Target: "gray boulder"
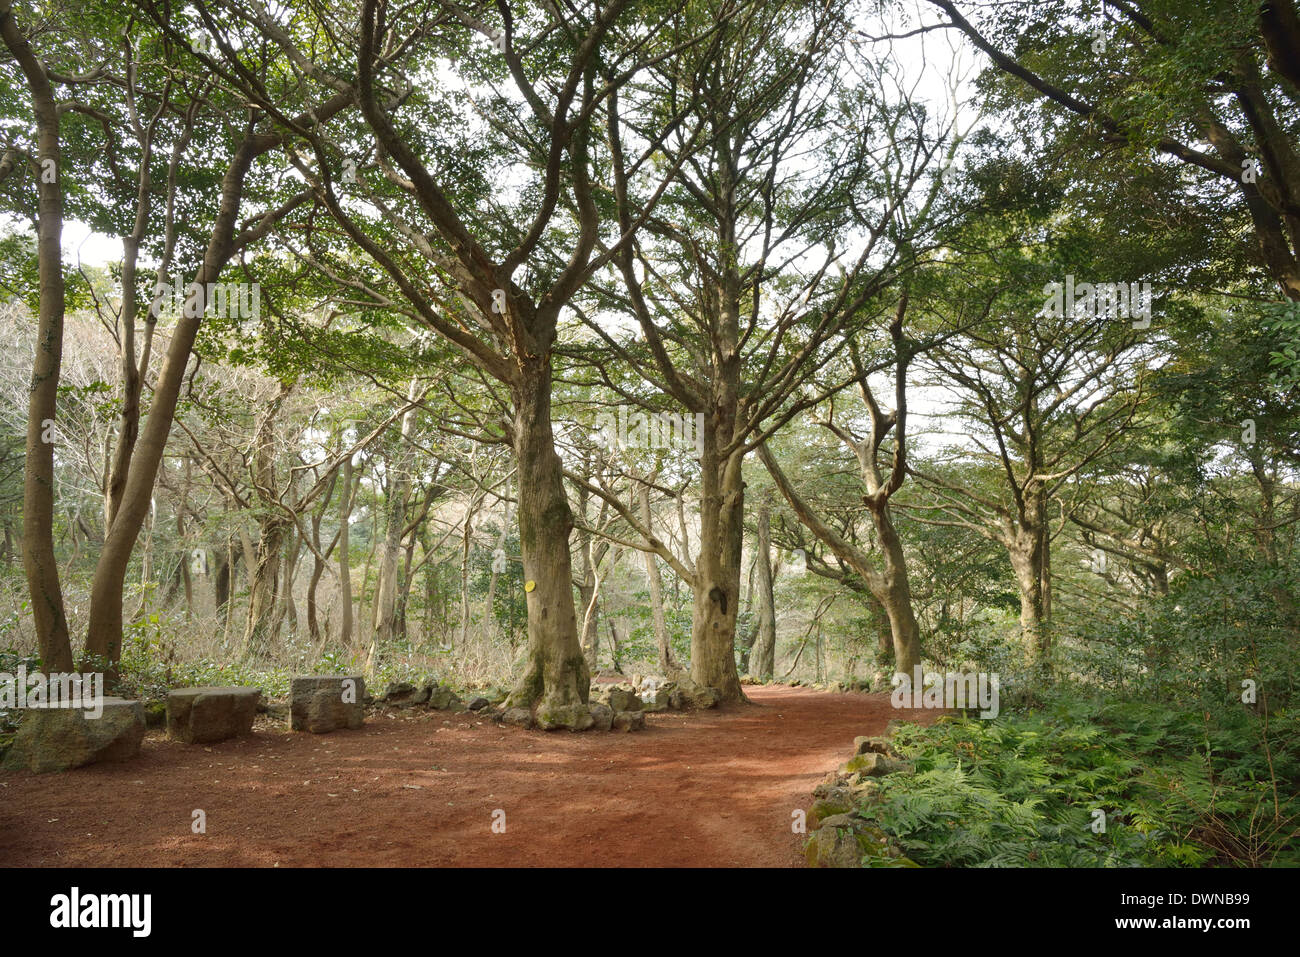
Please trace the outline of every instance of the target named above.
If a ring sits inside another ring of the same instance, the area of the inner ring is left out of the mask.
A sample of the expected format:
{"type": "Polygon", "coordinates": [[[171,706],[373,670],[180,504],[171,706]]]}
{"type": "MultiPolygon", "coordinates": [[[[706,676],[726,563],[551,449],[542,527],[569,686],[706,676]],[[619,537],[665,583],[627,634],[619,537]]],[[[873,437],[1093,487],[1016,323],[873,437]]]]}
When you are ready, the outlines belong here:
{"type": "Polygon", "coordinates": [[[96,762],[126,761],[138,755],[146,728],[144,708],[142,702],[114,697],[104,697],[102,715],[89,718],[84,710],[67,708],[28,709],[4,761],[4,768],[10,770],[27,769],[39,773],[67,770],[96,762]]]}
{"type": "Polygon", "coordinates": [[[593,720],[593,729],[601,731],[608,731],[612,728],[614,717],[614,712],[609,706],[598,701],[592,701],[589,705],[589,710],[593,720]]]}
{"type": "Polygon", "coordinates": [[[500,719],[503,723],[521,727],[527,729],[533,727],[533,717],[530,709],[520,708],[512,708],[506,710],[500,719]]]}
{"type": "Polygon", "coordinates": [[[874,753],[895,756],[889,738],[882,736],[859,736],[854,738],[854,755],[869,753],[874,753]]]}
{"type": "Polygon", "coordinates": [[[240,687],[193,687],[170,690],[167,700],[167,732],[170,737],[188,743],[211,743],[250,733],[261,695],[260,689],[240,687]]]}
{"type": "Polygon", "coordinates": [[[645,714],[641,711],[636,711],[623,711],[615,712],[612,723],[612,729],[628,732],[638,730],[645,730],[645,714]]]}
{"type": "Polygon", "coordinates": [[[406,708],[415,707],[426,703],[429,699],[430,685],[418,689],[411,683],[391,683],[380,701],[384,706],[398,708],[406,708]]]}
{"type": "Polygon", "coordinates": [[[364,724],[363,701],[365,697],[364,679],[359,676],[299,676],[291,679],[290,725],[292,730],[325,733],[343,728],[358,729],[364,724]]]}
{"type": "Polygon", "coordinates": [[[607,703],[614,712],[633,711],[640,711],[642,707],[642,702],[635,692],[627,688],[616,686],[610,689],[607,703]]]}
{"type": "Polygon", "coordinates": [[[432,683],[426,689],[428,695],[426,699],[428,707],[437,710],[458,710],[463,708],[463,700],[450,688],[432,683]]]}
{"type": "Polygon", "coordinates": [[[684,690],[686,704],[691,707],[699,709],[710,709],[718,706],[721,701],[721,692],[715,688],[704,686],[695,686],[684,690]]]}

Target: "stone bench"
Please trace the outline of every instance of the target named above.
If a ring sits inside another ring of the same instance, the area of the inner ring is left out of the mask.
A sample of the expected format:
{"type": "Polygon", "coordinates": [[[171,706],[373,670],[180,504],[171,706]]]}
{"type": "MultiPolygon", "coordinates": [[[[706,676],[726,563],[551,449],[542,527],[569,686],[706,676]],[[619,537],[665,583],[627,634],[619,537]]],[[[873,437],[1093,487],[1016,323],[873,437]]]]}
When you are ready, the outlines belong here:
{"type": "Polygon", "coordinates": [[[250,733],[261,695],[260,689],[241,687],[191,687],[172,690],[168,693],[166,723],[168,736],[187,743],[211,743],[250,733]]]}
{"type": "Polygon", "coordinates": [[[363,703],[365,696],[364,678],[358,676],[293,676],[290,686],[290,730],[326,733],[342,728],[359,729],[364,721],[363,703]]]}
{"type": "Polygon", "coordinates": [[[139,701],[106,696],[102,699],[103,711],[99,717],[89,717],[81,708],[34,708],[26,710],[22,724],[4,761],[4,769],[27,769],[39,773],[66,770],[97,762],[128,760],[138,755],[146,728],[143,704],[139,701]]]}

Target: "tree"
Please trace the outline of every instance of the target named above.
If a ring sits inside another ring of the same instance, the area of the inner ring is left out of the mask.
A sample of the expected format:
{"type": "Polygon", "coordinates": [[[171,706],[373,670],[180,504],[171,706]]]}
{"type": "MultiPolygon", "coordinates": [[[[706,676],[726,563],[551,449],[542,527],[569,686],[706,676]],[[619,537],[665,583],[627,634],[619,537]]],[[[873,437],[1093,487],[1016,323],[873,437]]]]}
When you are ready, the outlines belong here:
{"type": "MultiPolygon", "coordinates": [[[[1176,0],[1131,0],[1100,4],[1101,18],[1093,24],[1081,21],[1067,2],[983,4],[978,24],[962,13],[956,0],[928,0],[942,13],[943,25],[961,30],[1018,92],[1051,108],[1043,121],[1069,139],[1101,151],[1122,149],[1137,167],[1171,161],[1181,164],[1186,175],[1176,202],[1218,206],[1234,221],[1244,214],[1257,245],[1255,256],[1288,300],[1300,300],[1300,154],[1297,150],[1300,96],[1300,32],[1293,0],[1189,6],[1176,0]]],[[[1005,100],[1007,108],[1023,119],[1017,95],[1005,100]]]]}
{"type": "Polygon", "coordinates": [[[36,625],[43,668],[48,672],[72,671],[72,652],[53,540],[54,482],[54,428],[62,351],[65,298],[61,243],[63,220],[62,160],[58,105],[48,69],[19,28],[8,0],[0,0],[0,36],[21,70],[29,92],[35,121],[36,157],[32,165],[38,197],[37,239],[40,290],[36,351],[28,407],[23,509],[23,559],[36,625]]]}

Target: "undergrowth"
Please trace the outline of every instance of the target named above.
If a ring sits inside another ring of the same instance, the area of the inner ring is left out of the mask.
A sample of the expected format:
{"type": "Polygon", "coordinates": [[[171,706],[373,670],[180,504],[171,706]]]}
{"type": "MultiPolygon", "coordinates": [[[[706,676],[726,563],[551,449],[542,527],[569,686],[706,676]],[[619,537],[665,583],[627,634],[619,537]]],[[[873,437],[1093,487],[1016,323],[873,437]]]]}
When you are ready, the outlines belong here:
{"type": "Polygon", "coordinates": [[[906,724],[898,730],[894,746],[915,765],[915,773],[886,776],[868,813],[901,844],[906,854],[922,866],[1047,867],[1204,866],[1300,866],[1300,721],[1293,710],[1269,715],[1265,749],[1263,718],[1249,709],[1215,716],[1156,704],[1065,699],[1031,712],[987,720],[945,717],[929,728],[906,724]]]}

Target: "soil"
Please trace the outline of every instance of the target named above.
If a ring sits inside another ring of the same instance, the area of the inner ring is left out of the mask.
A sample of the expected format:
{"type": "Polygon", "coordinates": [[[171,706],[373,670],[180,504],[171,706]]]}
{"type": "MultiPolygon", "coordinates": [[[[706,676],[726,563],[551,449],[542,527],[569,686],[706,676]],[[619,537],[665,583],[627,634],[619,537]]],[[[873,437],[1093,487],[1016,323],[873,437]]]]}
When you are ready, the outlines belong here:
{"type": "Polygon", "coordinates": [[[137,759],[126,763],[94,765],[61,774],[0,773],[0,866],[641,866],[798,866],[803,836],[791,832],[792,810],[809,807],[816,783],[851,755],[854,736],[882,733],[890,718],[929,722],[937,713],[893,709],[887,695],[838,694],[774,685],[746,687],[751,703],[705,712],[648,714],[644,732],[541,732],[500,725],[469,712],[386,712],[368,715],[364,729],[320,735],[287,732],[281,723],[261,722],[253,735],[209,746],[183,745],[151,730],[137,759]],[[206,812],[206,833],[192,833],[195,809],[206,812]]]}

